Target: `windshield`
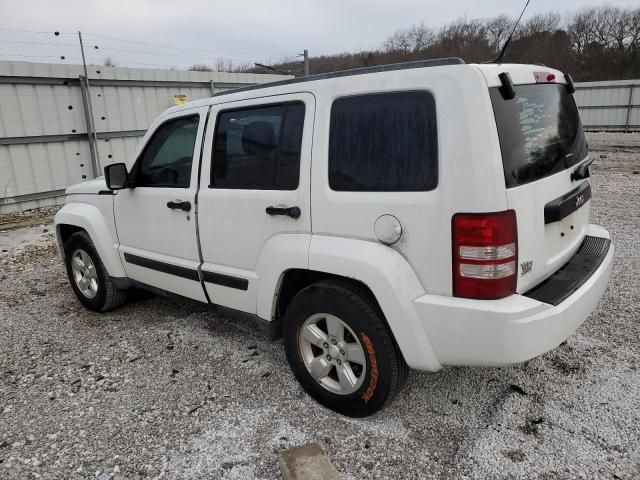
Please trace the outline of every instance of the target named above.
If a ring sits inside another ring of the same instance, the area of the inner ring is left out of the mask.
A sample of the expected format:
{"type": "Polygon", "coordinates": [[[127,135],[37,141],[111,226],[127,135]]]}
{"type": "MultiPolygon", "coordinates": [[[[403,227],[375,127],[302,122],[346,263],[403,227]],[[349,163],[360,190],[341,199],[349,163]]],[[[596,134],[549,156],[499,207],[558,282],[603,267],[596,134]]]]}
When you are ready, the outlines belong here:
{"type": "Polygon", "coordinates": [[[507,188],[513,187],[535,181],[573,166],[585,158],[587,152],[587,148],[578,111],[572,95],[568,93],[565,85],[557,84],[533,84],[515,86],[516,96],[510,100],[504,100],[498,88],[491,88],[490,93],[497,125],[502,154],[505,180],[507,188]]]}

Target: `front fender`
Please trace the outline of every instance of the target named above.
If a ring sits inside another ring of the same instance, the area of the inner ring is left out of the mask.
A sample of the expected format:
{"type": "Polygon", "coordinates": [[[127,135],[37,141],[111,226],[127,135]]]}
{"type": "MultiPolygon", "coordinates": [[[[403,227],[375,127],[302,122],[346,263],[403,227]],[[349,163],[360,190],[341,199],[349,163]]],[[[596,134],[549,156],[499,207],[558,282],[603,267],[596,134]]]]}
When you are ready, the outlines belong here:
{"type": "Polygon", "coordinates": [[[360,281],[367,285],[375,296],[382,310],[408,365],[419,370],[435,371],[442,369],[411,301],[426,294],[418,278],[406,260],[396,251],[386,246],[369,241],[316,235],[312,235],[310,244],[309,257],[309,269],[338,275],[360,281]]]}
{"type": "Polygon", "coordinates": [[[114,229],[110,229],[106,219],[100,209],[94,205],[85,203],[69,203],[59,210],[54,219],[59,248],[64,259],[64,251],[61,241],[61,225],[71,225],[84,229],[90,237],[109,275],[113,277],[126,277],[118,252],[118,244],[114,229]]]}

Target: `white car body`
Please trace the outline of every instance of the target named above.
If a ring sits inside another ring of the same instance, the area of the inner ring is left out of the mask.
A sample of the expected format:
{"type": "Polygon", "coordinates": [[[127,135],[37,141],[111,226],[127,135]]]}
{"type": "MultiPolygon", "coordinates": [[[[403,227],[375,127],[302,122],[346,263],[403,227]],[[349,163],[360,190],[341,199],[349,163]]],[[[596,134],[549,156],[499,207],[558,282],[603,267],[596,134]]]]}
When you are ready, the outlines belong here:
{"type": "Polygon", "coordinates": [[[81,228],[89,234],[110,276],[125,285],[132,281],[196,300],[253,315],[265,322],[277,322],[281,286],[289,271],[307,271],[353,279],[363,284],[372,292],[409,367],[434,372],[446,365],[503,365],[521,362],[553,349],[571,335],[594,309],[606,288],[612,265],[613,245],[592,275],[557,306],[524,295],[569,262],[587,236],[610,238],[604,228],[589,224],[590,201],[560,221],[545,225],[544,206],[576,187],[570,178],[574,168],[569,168],[536,181],[506,189],[500,143],[489,90],[502,84],[497,74],[508,71],[515,85],[535,83],[534,72],[541,71],[555,75],[557,85],[566,83],[562,73],[545,67],[525,65],[470,65],[446,64],[425,68],[380,69],[353,75],[336,75],[244,89],[170,108],[150,127],[135,158],[128,162],[129,172],[156,129],[169,119],[196,114],[200,119],[189,188],[138,188],[108,191],[103,177],[68,188],[66,204],[54,218],[62,255],[66,227],[81,228]],[[395,192],[349,192],[330,189],[328,177],[328,143],[333,100],[347,96],[400,91],[428,91],[434,96],[437,116],[438,186],[430,191],[395,192]],[[217,114],[230,109],[294,101],[305,103],[298,189],[292,190],[208,189],[217,114]],[[526,275],[518,275],[516,292],[502,299],[482,300],[453,296],[451,217],[460,212],[499,212],[514,209],[517,216],[518,262],[529,261],[526,275]],[[392,246],[379,241],[373,228],[381,215],[392,215],[401,223],[402,235],[392,246]],[[266,206],[299,206],[300,218],[265,215],[266,206]],[[190,212],[165,208],[167,201],[188,201],[194,206],[190,212]]]}

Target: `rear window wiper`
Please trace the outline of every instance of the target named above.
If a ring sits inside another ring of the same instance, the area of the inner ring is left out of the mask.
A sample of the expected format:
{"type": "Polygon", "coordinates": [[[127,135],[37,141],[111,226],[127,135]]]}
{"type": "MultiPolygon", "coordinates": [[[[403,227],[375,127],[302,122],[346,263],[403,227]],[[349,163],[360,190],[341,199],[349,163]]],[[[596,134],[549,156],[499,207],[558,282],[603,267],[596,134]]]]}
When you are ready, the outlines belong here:
{"type": "Polygon", "coordinates": [[[571,180],[574,181],[585,179],[590,177],[590,173],[589,168],[593,162],[595,158],[591,158],[583,163],[574,170],[571,175],[571,180]]]}

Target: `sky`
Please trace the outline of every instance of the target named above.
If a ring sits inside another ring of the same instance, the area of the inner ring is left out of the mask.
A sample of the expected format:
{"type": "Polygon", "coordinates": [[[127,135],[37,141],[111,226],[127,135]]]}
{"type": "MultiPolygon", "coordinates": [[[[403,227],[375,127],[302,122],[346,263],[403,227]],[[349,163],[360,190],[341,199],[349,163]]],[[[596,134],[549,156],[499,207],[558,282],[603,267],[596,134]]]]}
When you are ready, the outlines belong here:
{"type": "MultiPolygon", "coordinates": [[[[525,1],[509,0],[223,0],[0,0],[0,60],[29,61],[52,63],[80,63],[77,30],[83,33],[88,62],[100,64],[109,56],[118,66],[150,68],[175,67],[184,68],[197,63],[213,64],[219,58],[231,59],[235,64],[270,63],[295,56],[306,48],[312,55],[358,51],[379,48],[386,37],[395,31],[422,22],[435,28],[460,18],[486,18],[502,14],[517,17],[525,1]]],[[[586,7],[603,5],[603,2],[584,0],[533,0],[524,16],[551,11],[562,14],[586,7]]],[[[623,7],[638,7],[639,0],[612,0],[608,4],[623,7]]]]}

